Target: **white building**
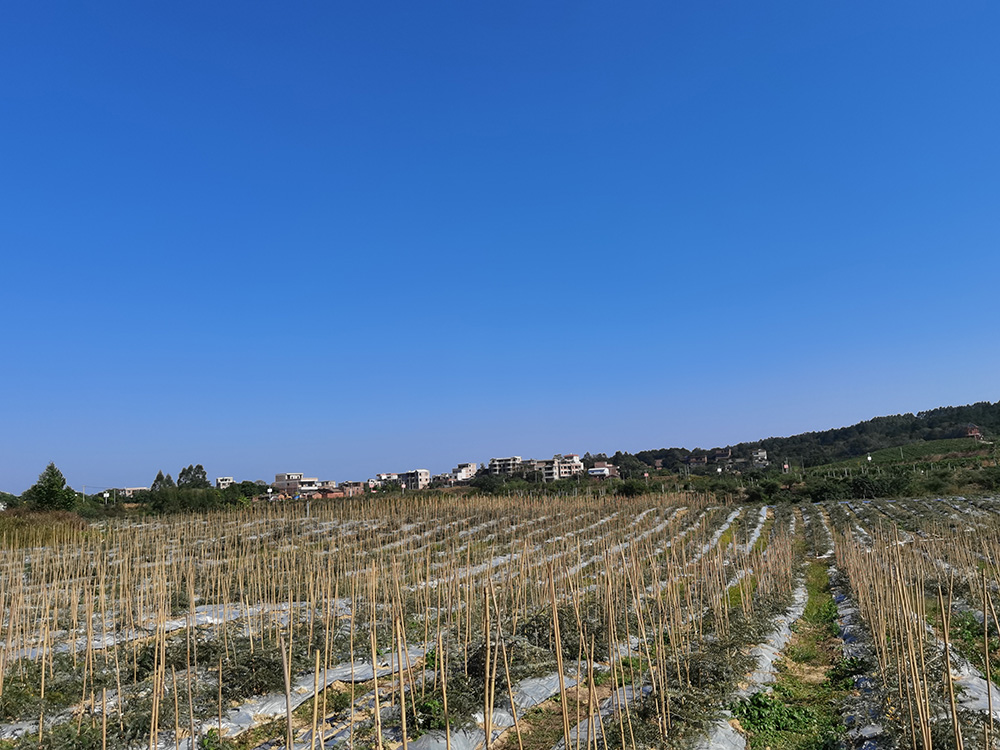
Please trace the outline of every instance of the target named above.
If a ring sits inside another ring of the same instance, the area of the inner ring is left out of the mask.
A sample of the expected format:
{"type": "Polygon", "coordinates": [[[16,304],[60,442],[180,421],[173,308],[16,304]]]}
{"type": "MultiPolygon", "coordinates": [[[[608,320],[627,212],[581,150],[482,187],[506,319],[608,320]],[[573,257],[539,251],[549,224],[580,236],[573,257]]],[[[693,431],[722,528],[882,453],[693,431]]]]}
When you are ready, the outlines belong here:
{"type": "Polygon", "coordinates": [[[578,454],[556,454],[552,459],[544,461],[542,467],[544,481],[554,481],[583,473],[584,466],[578,454]]]}
{"type": "Polygon", "coordinates": [[[493,475],[512,474],[521,470],[522,460],[520,456],[513,456],[504,458],[491,458],[488,467],[489,473],[493,475]]]}
{"type": "Polygon", "coordinates": [[[217,477],[215,483],[217,489],[223,490],[234,484],[234,477],[217,477]]]}
{"type": "Polygon", "coordinates": [[[490,458],[489,473],[495,475],[503,475],[517,474],[525,472],[541,472],[543,481],[553,481],[579,474],[584,472],[584,466],[578,454],[557,454],[551,459],[523,459],[518,456],[503,458],[490,458]]]}
{"type": "Polygon", "coordinates": [[[451,482],[457,482],[466,481],[472,478],[477,474],[478,466],[476,463],[460,463],[451,473],[451,482]]]}

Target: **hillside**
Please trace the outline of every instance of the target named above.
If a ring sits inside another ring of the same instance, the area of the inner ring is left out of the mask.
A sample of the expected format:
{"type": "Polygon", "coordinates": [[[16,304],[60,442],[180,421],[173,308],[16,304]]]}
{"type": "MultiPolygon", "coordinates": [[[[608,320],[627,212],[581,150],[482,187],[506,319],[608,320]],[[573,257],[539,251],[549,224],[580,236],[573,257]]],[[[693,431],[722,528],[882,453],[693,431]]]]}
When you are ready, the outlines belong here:
{"type": "MultiPolygon", "coordinates": [[[[984,402],[962,406],[948,406],[920,412],[878,417],[849,426],[817,432],[809,432],[787,437],[771,437],[757,441],[741,443],[730,446],[733,458],[750,459],[754,449],[765,449],[772,460],[788,459],[798,466],[813,467],[865,456],[887,449],[929,441],[966,438],[971,424],[977,427],[985,438],[1000,434],[1000,400],[996,403],[984,402]]],[[[634,455],[651,467],[660,459],[663,468],[674,469],[693,453],[687,449],[671,448],[642,451],[634,455]]]]}
{"type": "Polygon", "coordinates": [[[986,456],[993,447],[992,443],[970,438],[953,438],[955,439],[929,440],[887,448],[856,457],[814,467],[819,471],[845,468],[850,469],[862,468],[866,466],[875,467],[892,466],[903,463],[928,463],[986,456]]]}

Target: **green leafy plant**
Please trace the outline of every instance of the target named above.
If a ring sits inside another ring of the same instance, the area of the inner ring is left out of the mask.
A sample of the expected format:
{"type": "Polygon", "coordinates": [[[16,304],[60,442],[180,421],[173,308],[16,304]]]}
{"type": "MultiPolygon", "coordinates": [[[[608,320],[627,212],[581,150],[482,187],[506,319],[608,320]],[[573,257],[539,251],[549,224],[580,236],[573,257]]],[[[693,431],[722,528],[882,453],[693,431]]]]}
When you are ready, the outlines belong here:
{"type": "Polygon", "coordinates": [[[739,720],[744,728],[754,733],[773,731],[807,732],[815,725],[815,715],[807,708],[787,705],[780,700],[763,692],[757,692],[748,699],[743,699],[731,705],[730,709],[739,720]]]}
{"type": "Polygon", "coordinates": [[[849,690],[853,688],[854,684],[854,678],[865,673],[869,666],[865,660],[854,657],[850,657],[839,660],[833,667],[827,671],[826,675],[833,688],[839,690],[849,690]]]}
{"type": "Polygon", "coordinates": [[[201,739],[199,745],[200,750],[234,750],[237,746],[235,742],[222,737],[216,729],[211,729],[201,739]]]}

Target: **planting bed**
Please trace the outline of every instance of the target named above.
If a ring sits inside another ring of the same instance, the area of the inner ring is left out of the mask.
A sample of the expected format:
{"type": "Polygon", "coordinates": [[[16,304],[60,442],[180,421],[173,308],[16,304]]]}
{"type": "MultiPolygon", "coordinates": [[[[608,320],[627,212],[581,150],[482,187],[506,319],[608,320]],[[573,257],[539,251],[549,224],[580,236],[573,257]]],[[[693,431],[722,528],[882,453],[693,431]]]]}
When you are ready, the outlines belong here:
{"type": "Polygon", "coordinates": [[[740,748],[780,740],[791,747],[820,747],[822,742],[930,747],[999,746],[989,716],[1000,718],[1000,695],[988,680],[1000,677],[995,599],[1000,585],[1000,517],[989,500],[920,500],[772,507],[729,505],[710,497],[664,495],[635,498],[405,498],[255,507],[233,513],[71,529],[39,546],[37,533],[3,539],[7,553],[0,565],[0,748],[410,748],[417,750],[553,750],[557,748],[740,748]],[[838,715],[857,708],[859,695],[866,696],[864,719],[848,733],[838,715]],[[796,717],[791,729],[775,729],[751,717],[796,717]]]}

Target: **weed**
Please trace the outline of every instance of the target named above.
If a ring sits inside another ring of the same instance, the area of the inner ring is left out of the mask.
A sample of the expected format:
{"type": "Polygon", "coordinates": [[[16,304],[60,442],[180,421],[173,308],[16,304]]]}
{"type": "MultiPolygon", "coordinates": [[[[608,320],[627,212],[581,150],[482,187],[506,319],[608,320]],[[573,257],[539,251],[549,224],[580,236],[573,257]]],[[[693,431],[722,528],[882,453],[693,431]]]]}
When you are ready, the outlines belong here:
{"type": "Polygon", "coordinates": [[[233,740],[225,738],[219,735],[218,730],[212,729],[199,741],[199,750],[235,750],[238,744],[233,740]]]}
{"type": "Polygon", "coordinates": [[[856,657],[849,657],[839,660],[832,668],[827,671],[826,676],[830,683],[832,689],[843,691],[853,689],[855,677],[866,673],[870,667],[867,661],[856,657]]]}
{"type": "Polygon", "coordinates": [[[788,658],[798,663],[811,664],[817,663],[821,657],[817,644],[810,642],[794,645],[788,648],[785,653],[788,658]]]}
{"type": "Polygon", "coordinates": [[[740,721],[742,726],[750,732],[757,733],[780,731],[790,731],[803,733],[812,728],[815,723],[815,717],[808,709],[786,705],[782,701],[763,692],[756,692],[748,699],[742,699],[730,706],[730,710],[740,721]]]}
{"type": "Polygon", "coordinates": [[[407,727],[414,737],[426,731],[445,729],[446,725],[444,714],[444,703],[442,694],[438,691],[433,694],[429,694],[422,700],[416,702],[415,709],[410,702],[406,702],[406,711],[407,727]]]}

